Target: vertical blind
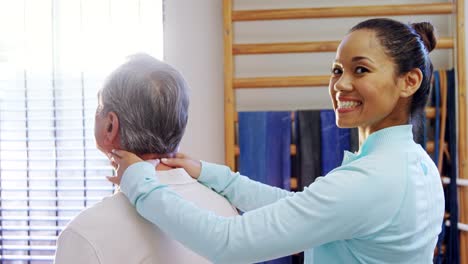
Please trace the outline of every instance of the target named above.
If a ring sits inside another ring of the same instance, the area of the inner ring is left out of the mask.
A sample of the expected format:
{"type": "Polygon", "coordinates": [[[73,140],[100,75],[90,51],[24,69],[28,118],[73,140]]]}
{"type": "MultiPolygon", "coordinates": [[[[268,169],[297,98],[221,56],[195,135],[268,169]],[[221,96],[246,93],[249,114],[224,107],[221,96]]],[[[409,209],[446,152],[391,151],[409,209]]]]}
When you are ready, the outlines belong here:
{"type": "Polygon", "coordinates": [[[52,263],[57,236],[69,221],[83,209],[92,205],[114,191],[114,186],[106,181],[104,176],[111,175],[112,171],[105,156],[96,149],[94,139],[94,115],[97,103],[96,93],[108,73],[124,56],[137,52],[145,52],[162,60],[162,0],[2,0],[0,4],[0,222],[0,263],[52,263]]]}

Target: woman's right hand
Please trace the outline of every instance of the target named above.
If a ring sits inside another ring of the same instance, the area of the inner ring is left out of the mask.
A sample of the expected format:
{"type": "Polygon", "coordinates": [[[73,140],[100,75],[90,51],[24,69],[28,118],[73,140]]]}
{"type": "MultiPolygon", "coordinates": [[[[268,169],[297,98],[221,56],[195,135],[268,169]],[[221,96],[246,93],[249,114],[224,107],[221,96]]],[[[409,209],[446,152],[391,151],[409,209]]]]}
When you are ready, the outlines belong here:
{"type": "Polygon", "coordinates": [[[193,159],[186,155],[182,153],[177,153],[175,157],[176,158],[162,158],[160,162],[168,166],[178,168],[183,168],[192,178],[196,179],[200,176],[201,170],[201,162],[198,160],[193,159]]]}

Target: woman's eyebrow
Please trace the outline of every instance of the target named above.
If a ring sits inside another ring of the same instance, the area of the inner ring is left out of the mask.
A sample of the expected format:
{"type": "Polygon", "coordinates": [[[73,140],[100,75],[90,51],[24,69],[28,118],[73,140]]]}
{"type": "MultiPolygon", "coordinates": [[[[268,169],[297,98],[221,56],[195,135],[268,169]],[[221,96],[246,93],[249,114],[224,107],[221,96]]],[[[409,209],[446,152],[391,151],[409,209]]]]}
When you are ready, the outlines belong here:
{"type": "Polygon", "coordinates": [[[374,63],[374,61],[367,57],[363,56],[355,56],[357,57],[353,57],[351,61],[354,62],[362,60],[367,60],[373,63],[374,63]]]}
{"type": "Polygon", "coordinates": [[[344,66],[340,63],[336,61],[334,61],[332,65],[333,66],[337,66],[342,67],[344,66]]]}

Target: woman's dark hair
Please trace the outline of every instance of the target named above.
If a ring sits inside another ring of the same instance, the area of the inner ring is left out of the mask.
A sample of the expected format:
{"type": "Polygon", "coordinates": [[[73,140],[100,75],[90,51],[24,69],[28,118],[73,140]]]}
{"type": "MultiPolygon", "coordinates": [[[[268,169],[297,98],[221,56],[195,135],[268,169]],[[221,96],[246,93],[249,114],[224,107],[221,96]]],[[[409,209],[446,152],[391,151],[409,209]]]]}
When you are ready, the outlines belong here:
{"type": "Polygon", "coordinates": [[[395,20],[383,18],[365,20],[353,27],[350,32],[362,29],[366,29],[374,31],[385,51],[388,56],[393,59],[396,66],[395,73],[399,76],[415,68],[419,68],[421,70],[423,77],[420,87],[415,93],[412,98],[410,109],[412,123],[418,126],[422,125],[421,121],[431,88],[431,81],[433,70],[433,66],[428,54],[436,47],[436,38],[434,32],[434,27],[429,22],[425,22],[406,24],[395,20]]]}

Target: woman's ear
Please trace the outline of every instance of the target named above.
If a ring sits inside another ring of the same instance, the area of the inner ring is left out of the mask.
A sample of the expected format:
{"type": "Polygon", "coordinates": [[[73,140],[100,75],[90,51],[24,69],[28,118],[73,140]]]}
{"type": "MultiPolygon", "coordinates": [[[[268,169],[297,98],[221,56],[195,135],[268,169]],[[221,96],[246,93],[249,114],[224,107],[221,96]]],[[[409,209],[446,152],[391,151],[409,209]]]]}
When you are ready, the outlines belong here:
{"type": "Polygon", "coordinates": [[[404,98],[407,98],[413,95],[419,88],[421,84],[423,78],[423,74],[419,68],[414,68],[405,74],[403,78],[403,83],[401,87],[400,96],[404,98]]]}
{"type": "Polygon", "coordinates": [[[119,125],[119,121],[118,117],[115,112],[109,111],[111,112],[108,112],[106,117],[105,138],[105,143],[110,145],[114,145],[118,142],[115,142],[118,138],[119,125]]]}

